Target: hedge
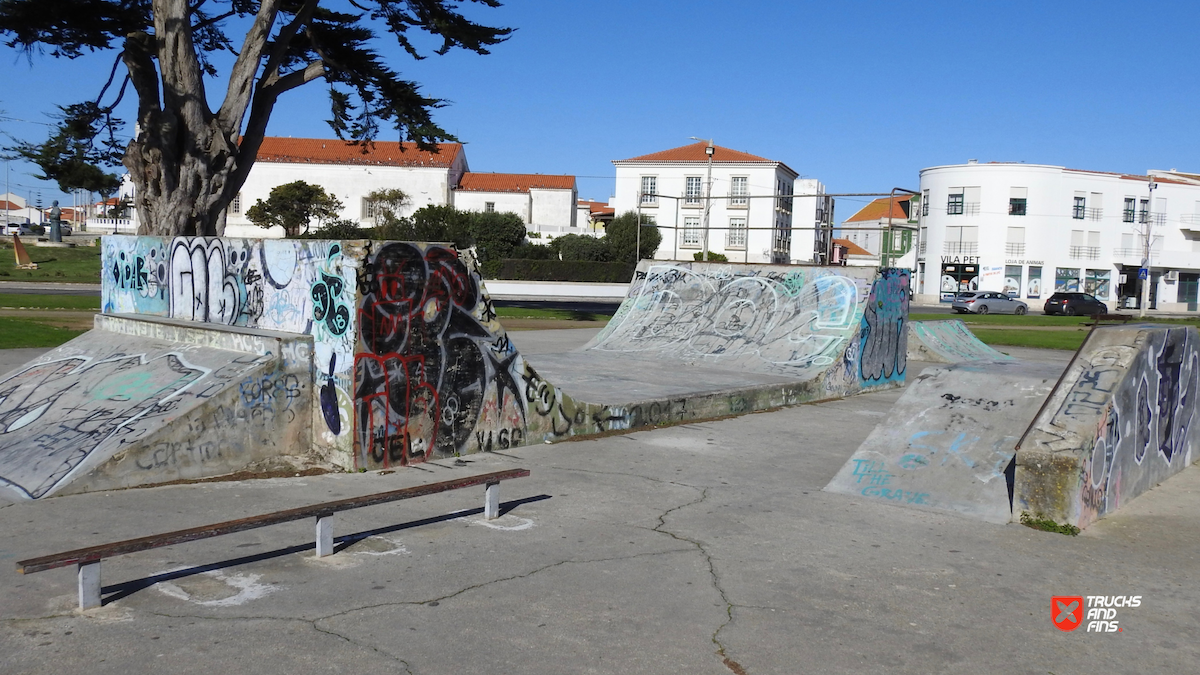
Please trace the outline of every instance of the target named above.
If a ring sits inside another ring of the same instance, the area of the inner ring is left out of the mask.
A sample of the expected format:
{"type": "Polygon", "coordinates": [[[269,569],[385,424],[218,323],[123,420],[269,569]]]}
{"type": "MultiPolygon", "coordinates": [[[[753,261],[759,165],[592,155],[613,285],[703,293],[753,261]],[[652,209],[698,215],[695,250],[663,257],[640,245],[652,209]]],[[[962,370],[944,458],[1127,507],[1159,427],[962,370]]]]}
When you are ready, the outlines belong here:
{"type": "Polygon", "coordinates": [[[635,265],[628,263],[581,261],[510,259],[500,260],[498,266],[484,264],[485,275],[489,278],[508,280],[586,282],[615,283],[628,283],[632,280],[635,265]],[[493,270],[488,267],[494,268],[495,274],[490,274],[493,270]]]}

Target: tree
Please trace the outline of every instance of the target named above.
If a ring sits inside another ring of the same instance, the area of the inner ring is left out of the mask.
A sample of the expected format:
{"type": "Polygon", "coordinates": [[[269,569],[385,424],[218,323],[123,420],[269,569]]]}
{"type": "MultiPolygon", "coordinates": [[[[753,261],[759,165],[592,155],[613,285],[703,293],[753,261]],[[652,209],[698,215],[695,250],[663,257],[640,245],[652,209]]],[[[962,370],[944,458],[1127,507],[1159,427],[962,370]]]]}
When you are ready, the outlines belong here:
{"type": "MultiPolygon", "coordinates": [[[[21,156],[37,164],[43,172],[38,179],[56,181],[63,193],[80,189],[99,193],[104,201],[119,190],[121,179],[117,174],[105,172],[100,166],[118,162],[123,151],[113,135],[98,141],[108,118],[95,104],[85,103],[60,108],[62,121],[51,138],[41,144],[19,142],[14,149],[21,156]]],[[[111,120],[118,125],[120,120],[111,120]]]]}
{"type": "Polygon", "coordinates": [[[383,227],[398,221],[401,208],[410,202],[408,195],[398,188],[378,189],[368,194],[366,198],[372,209],[372,216],[376,227],[383,227]]]}
{"type": "Polygon", "coordinates": [[[627,212],[615,218],[607,227],[604,239],[608,244],[611,260],[618,262],[632,262],[636,260],[653,258],[662,240],[662,236],[656,225],[643,221],[641,225],[640,249],[635,258],[635,252],[638,248],[638,214],[634,212],[627,212]]]}
{"type": "Polygon", "coordinates": [[[525,224],[516,213],[472,212],[469,216],[469,229],[472,245],[476,246],[481,261],[498,261],[512,256],[514,251],[525,241],[527,233],[525,224]]]}
{"type": "MultiPolygon", "coordinates": [[[[428,150],[454,138],[432,121],[431,111],[445,102],[421,95],[418,86],[390,68],[377,50],[381,30],[392,35],[409,57],[424,58],[410,38],[410,30],[422,30],[441,39],[438,55],[457,47],[486,55],[489,47],[505,40],[513,29],[477,25],[458,12],[455,0],[347,0],[352,12],[330,10],[333,0],[0,0],[0,30],[9,46],[31,54],[48,50],[51,57],[75,59],[98,51],[116,52],[109,78],[91,102],[67,107],[60,129],[96,119],[108,134],[120,124],[110,115],[131,84],[138,101],[135,137],[127,144],[122,160],[134,185],[141,233],[164,235],[222,235],[226,207],[241,188],[252,165],[280,95],[321,78],[329,85],[332,129],[338,138],[367,144],[376,138],[381,124],[394,125],[400,137],[428,150]],[[237,55],[222,84],[226,95],[215,111],[208,105],[207,90],[218,83],[218,63],[229,51],[237,55]],[[226,30],[248,26],[239,48],[226,30]],[[113,87],[123,66],[121,85],[113,87]]],[[[500,6],[497,0],[470,0],[486,7],[500,6]]],[[[103,150],[99,132],[90,140],[103,150]]]]}
{"type": "Polygon", "coordinates": [[[246,217],[253,223],[265,228],[280,226],[285,230],[285,235],[291,239],[307,232],[314,218],[320,227],[337,219],[343,204],[335,197],[328,194],[322,187],[301,181],[296,181],[272,188],[267,201],[259,200],[246,212],[246,217]]]}
{"type": "Polygon", "coordinates": [[[603,239],[575,234],[567,234],[553,239],[550,246],[559,252],[562,261],[587,261],[606,262],[611,260],[611,254],[608,244],[603,239]]]}

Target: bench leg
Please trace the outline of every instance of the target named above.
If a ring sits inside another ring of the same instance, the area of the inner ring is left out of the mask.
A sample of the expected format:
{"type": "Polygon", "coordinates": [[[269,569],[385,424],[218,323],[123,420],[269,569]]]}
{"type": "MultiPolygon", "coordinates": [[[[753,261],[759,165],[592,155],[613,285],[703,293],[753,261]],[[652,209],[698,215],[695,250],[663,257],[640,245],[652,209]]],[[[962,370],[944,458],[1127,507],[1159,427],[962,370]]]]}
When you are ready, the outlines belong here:
{"type": "Polygon", "coordinates": [[[332,514],[316,518],[316,557],[325,557],[333,554],[334,542],[333,531],[334,517],[332,514]]]}
{"type": "Polygon", "coordinates": [[[86,563],[79,563],[77,571],[79,606],[81,610],[85,610],[100,607],[102,603],[101,596],[101,570],[100,561],[86,563]]]}
{"type": "Polygon", "coordinates": [[[491,520],[499,517],[499,488],[500,484],[498,483],[488,483],[485,488],[485,496],[484,513],[485,519],[491,520]]]}

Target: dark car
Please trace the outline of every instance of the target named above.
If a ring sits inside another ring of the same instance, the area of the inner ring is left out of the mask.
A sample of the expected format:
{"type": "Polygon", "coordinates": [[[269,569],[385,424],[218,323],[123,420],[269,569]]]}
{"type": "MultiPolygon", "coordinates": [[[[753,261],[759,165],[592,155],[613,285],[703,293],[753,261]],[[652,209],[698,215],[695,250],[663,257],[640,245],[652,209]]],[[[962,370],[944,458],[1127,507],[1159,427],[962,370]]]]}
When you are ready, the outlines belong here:
{"type": "Polygon", "coordinates": [[[1108,313],[1107,305],[1090,294],[1079,292],[1055,292],[1045,303],[1043,308],[1044,314],[1061,314],[1069,316],[1103,314],[1108,313]]]}

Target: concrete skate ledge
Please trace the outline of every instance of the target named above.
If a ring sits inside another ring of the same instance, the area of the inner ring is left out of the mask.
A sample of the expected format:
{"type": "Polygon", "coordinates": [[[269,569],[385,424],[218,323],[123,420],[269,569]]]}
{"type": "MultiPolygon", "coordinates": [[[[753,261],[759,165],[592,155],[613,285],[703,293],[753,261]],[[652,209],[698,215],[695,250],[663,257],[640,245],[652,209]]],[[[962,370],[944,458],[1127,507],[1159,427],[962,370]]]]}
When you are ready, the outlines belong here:
{"type": "Polygon", "coordinates": [[[130,336],[158,339],[176,343],[201,346],[266,356],[278,356],[283,358],[285,367],[311,366],[312,340],[311,335],[189,321],[137,314],[97,314],[94,323],[95,329],[130,336]]]}

